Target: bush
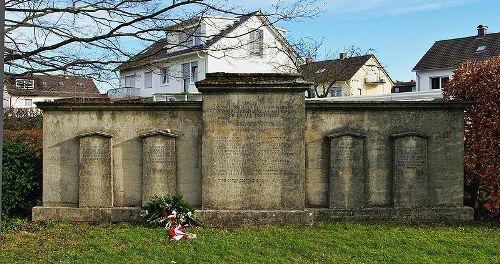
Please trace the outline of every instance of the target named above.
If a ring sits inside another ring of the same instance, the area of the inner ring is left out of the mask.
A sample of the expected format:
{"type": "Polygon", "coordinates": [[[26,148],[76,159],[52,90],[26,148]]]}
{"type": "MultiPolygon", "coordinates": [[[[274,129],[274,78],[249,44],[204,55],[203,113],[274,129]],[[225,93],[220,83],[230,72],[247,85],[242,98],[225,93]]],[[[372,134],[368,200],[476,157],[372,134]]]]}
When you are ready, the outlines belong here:
{"type": "Polygon", "coordinates": [[[20,136],[13,139],[5,139],[3,145],[3,179],[2,186],[3,190],[2,194],[2,213],[8,217],[25,217],[31,215],[31,208],[41,201],[42,173],[42,156],[40,151],[30,144],[25,136],[20,136]]]}
{"type": "Polygon", "coordinates": [[[5,108],[3,115],[4,129],[13,130],[28,130],[42,127],[42,110],[35,108],[5,108]]]}
{"type": "Polygon", "coordinates": [[[445,99],[453,101],[471,102],[473,106],[465,111],[465,151],[464,160],[465,182],[465,203],[475,208],[477,217],[490,216],[500,216],[500,57],[484,61],[467,62],[459,66],[454,72],[453,79],[449,81],[443,91],[445,99]]]}
{"type": "Polygon", "coordinates": [[[184,226],[195,226],[199,224],[195,218],[194,211],[188,203],[183,200],[182,196],[154,196],[142,209],[142,216],[145,218],[146,222],[152,226],[157,227],[174,228],[179,225],[184,226]]]}

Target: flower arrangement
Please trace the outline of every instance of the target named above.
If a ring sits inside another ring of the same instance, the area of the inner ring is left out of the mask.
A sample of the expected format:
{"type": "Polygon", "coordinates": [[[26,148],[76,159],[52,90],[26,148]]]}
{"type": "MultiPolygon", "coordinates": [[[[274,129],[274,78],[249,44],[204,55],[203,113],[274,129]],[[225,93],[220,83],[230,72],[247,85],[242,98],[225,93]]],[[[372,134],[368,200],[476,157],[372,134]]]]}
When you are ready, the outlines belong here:
{"type": "Polygon", "coordinates": [[[199,224],[195,217],[194,211],[187,202],[185,202],[181,196],[175,196],[154,196],[146,205],[142,207],[142,211],[141,215],[150,226],[157,227],[162,227],[169,230],[169,234],[172,239],[178,240],[184,237],[189,238],[197,237],[194,234],[182,233],[183,227],[197,227],[199,224]]]}

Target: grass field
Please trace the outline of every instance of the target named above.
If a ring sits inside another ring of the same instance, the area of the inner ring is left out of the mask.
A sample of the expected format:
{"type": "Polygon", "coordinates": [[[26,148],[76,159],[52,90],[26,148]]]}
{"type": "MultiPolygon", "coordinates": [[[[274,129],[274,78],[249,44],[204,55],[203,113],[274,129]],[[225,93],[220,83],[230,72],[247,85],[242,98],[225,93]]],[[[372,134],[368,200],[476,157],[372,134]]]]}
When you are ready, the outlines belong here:
{"type": "Polygon", "coordinates": [[[310,227],[299,226],[281,227],[247,228],[228,230],[201,228],[190,230],[198,235],[198,239],[170,241],[165,230],[125,224],[104,224],[100,225],[78,224],[68,224],[28,225],[18,230],[4,233],[0,251],[0,263],[38,263],[45,262],[82,263],[326,263],[500,263],[500,225],[490,223],[451,225],[409,225],[372,223],[366,224],[343,222],[339,223],[323,223],[310,227]]]}

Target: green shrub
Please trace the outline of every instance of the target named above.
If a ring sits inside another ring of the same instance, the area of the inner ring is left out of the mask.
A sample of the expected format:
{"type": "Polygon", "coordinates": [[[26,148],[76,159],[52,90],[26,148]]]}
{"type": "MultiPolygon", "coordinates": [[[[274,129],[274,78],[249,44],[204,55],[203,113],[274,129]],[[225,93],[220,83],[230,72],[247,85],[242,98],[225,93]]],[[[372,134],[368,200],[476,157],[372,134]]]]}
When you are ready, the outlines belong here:
{"type": "Polygon", "coordinates": [[[142,215],[151,226],[157,227],[159,226],[167,228],[173,228],[179,225],[186,226],[195,226],[199,224],[195,218],[194,211],[192,207],[187,202],[183,200],[182,196],[154,196],[142,209],[142,215]]]}
{"type": "Polygon", "coordinates": [[[14,216],[23,217],[29,216],[31,212],[31,208],[37,204],[41,199],[42,173],[42,157],[40,151],[37,151],[33,146],[26,142],[25,137],[21,136],[14,139],[5,139],[3,145],[3,157],[2,208],[2,212],[5,216],[10,217],[14,216]]]}

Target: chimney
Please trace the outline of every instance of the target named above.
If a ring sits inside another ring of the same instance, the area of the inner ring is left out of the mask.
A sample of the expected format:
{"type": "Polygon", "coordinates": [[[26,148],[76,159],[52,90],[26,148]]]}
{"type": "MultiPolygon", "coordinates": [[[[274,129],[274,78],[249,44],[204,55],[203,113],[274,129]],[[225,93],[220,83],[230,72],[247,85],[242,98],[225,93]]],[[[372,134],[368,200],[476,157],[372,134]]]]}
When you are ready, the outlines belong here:
{"type": "Polygon", "coordinates": [[[477,37],[479,38],[484,37],[487,33],[488,26],[487,28],[487,26],[479,25],[477,28],[477,33],[478,31],[477,37]]]}
{"type": "Polygon", "coordinates": [[[347,58],[347,53],[340,53],[339,55],[339,59],[342,60],[347,58]]]}
{"type": "Polygon", "coordinates": [[[313,58],[309,57],[307,57],[306,60],[306,64],[308,65],[313,63],[313,58]]]}

